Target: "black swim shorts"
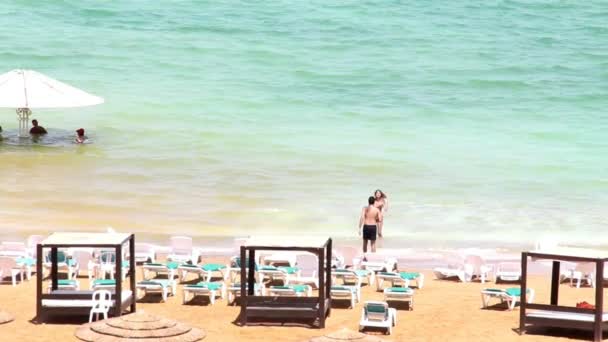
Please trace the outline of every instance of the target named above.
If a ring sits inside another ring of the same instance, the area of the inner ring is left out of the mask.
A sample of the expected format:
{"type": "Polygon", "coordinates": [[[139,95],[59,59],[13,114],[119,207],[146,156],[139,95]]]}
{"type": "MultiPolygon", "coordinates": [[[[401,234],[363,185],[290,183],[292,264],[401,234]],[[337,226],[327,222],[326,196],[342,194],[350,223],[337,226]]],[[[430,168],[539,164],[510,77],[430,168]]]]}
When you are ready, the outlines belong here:
{"type": "Polygon", "coordinates": [[[377,226],[375,225],[364,225],[363,230],[363,239],[368,240],[374,241],[376,240],[377,232],[377,226]]]}

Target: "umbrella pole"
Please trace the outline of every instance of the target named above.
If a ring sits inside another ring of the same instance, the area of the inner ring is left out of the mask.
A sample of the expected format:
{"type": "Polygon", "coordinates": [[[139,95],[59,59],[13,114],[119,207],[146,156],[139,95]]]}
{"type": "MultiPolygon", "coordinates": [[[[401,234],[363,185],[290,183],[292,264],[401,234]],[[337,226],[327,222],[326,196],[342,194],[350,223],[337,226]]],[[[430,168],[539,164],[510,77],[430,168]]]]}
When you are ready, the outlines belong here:
{"type": "Polygon", "coordinates": [[[19,137],[25,137],[29,136],[29,117],[31,114],[31,110],[28,108],[18,108],[16,111],[18,117],[19,125],[19,137]]]}

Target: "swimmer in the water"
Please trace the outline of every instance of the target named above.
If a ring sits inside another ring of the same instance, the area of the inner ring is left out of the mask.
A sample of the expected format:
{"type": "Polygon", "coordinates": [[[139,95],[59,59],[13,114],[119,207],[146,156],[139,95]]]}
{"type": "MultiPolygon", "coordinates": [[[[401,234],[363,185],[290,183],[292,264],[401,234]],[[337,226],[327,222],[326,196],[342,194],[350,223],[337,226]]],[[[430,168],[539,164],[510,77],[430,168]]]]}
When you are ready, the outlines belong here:
{"type": "Polygon", "coordinates": [[[75,139],[75,143],[80,144],[85,143],[87,139],[87,138],[85,135],[85,131],[83,128],[79,128],[81,129],[76,130],[77,135],[75,139]]]}

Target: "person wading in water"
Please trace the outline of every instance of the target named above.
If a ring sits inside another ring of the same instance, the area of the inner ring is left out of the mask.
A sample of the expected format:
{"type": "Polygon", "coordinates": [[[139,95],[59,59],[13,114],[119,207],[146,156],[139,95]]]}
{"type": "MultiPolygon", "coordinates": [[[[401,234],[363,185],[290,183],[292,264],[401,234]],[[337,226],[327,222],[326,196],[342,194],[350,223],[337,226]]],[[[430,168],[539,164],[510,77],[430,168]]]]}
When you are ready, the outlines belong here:
{"type": "Polygon", "coordinates": [[[364,207],[362,210],[359,222],[359,235],[363,235],[363,252],[366,253],[368,241],[370,242],[372,252],[376,252],[376,244],[377,230],[378,223],[382,221],[382,213],[375,205],[376,200],[374,196],[370,196],[368,199],[368,206],[364,207]]]}

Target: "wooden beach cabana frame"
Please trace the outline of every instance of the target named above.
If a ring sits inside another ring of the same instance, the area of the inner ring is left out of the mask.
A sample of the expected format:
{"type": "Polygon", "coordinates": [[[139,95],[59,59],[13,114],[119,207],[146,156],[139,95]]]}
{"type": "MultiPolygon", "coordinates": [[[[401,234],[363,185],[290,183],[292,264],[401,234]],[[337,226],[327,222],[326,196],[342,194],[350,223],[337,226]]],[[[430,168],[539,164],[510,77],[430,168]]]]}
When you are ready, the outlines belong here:
{"type": "Polygon", "coordinates": [[[240,248],[240,260],[245,261],[241,263],[241,299],[240,325],[247,326],[249,318],[282,319],[313,319],[318,320],[318,328],[324,328],[326,319],[331,314],[331,276],[332,238],[315,239],[307,238],[298,239],[294,238],[290,242],[280,238],[268,239],[257,239],[253,238],[240,248]],[[310,252],[318,257],[319,296],[312,297],[254,296],[256,251],[283,251],[310,252]]]}
{"type": "Polygon", "coordinates": [[[103,233],[54,233],[37,245],[37,253],[36,268],[37,280],[36,321],[42,321],[49,315],[83,315],[88,316],[91,306],[75,304],[91,301],[93,291],[80,290],[76,291],[58,289],[58,266],[57,253],[59,248],[97,248],[114,250],[116,254],[116,272],[115,276],[116,286],[112,298],[115,304],[111,313],[115,316],[120,316],[130,306],[130,312],[136,312],[135,248],[135,234],[103,233]],[[123,298],[123,283],[121,266],[123,262],[123,245],[128,244],[130,275],[130,296],[123,298]],[[50,293],[43,293],[43,262],[45,249],[50,249],[51,273],[50,271],[51,285],[50,293]],[[53,305],[45,305],[45,302],[53,302],[53,305]]]}
{"type": "Polygon", "coordinates": [[[554,250],[522,252],[521,266],[522,272],[519,334],[523,335],[530,326],[541,326],[589,330],[593,331],[594,341],[602,341],[603,331],[608,329],[608,313],[603,313],[603,298],[604,290],[603,285],[604,263],[608,261],[608,252],[577,248],[555,248],[554,250]],[[595,309],[587,309],[558,305],[560,278],[560,265],[562,261],[575,262],[594,263],[596,280],[595,295],[595,309]],[[550,304],[537,304],[527,303],[526,297],[528,260],[552,260],[552,270],[550,304]]]}

